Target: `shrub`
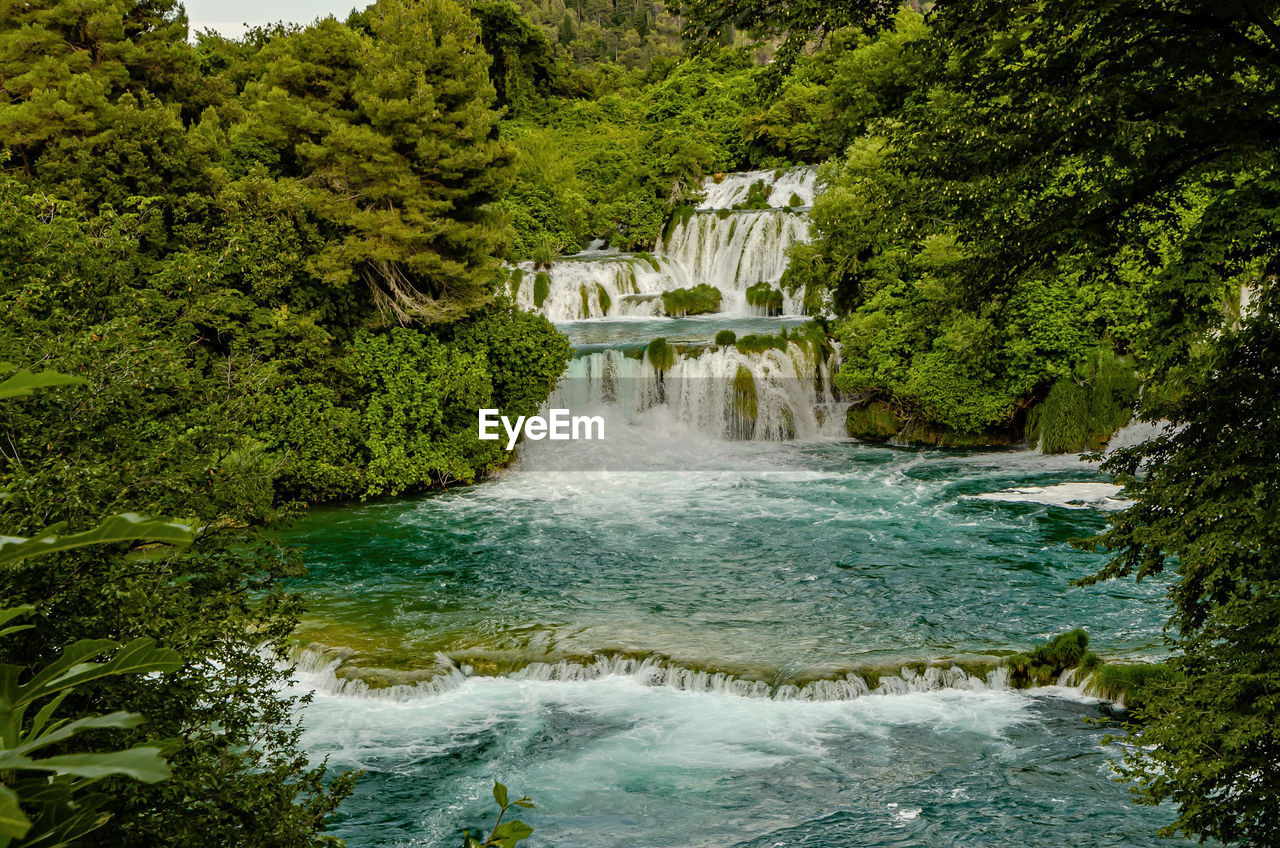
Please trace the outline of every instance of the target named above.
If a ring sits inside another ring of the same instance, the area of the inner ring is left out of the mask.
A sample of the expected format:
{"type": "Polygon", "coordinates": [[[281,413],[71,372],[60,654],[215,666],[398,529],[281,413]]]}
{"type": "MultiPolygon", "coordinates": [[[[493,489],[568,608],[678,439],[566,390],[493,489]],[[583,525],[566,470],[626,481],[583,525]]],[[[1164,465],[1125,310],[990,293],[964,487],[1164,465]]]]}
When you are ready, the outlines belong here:
{"type": "Polygon", "coordinates": [[[662,299],[666,315],[674,317],[704,314],[718,312],[721,306],[722,294],[720,290],[707,284],[700,284],[692,288],[671,290],[662,294],[662,299]]]}
{"type": "Polygon", "coordinates": [[[718,332],[715,337],[715,344],[718,346],[725,346],[734,345],[736,341],[736,333],[732,330],[726,329],[718,332]]]}
{"type": "Polygon", "coordinates": [[[746,299],[749,306],[762,310],[767,315],[781,315],[783,303],[783,293],[766,282],[760,282],[746,288],[746,299]]]}
{"type": "Polygon", "coordinates": [[[665,338],[659,337],[651,341],[646,348],[646,357],[657,371],[662,372],[674,366],[676,355],[675,348],[668,343],[665,338]]]}

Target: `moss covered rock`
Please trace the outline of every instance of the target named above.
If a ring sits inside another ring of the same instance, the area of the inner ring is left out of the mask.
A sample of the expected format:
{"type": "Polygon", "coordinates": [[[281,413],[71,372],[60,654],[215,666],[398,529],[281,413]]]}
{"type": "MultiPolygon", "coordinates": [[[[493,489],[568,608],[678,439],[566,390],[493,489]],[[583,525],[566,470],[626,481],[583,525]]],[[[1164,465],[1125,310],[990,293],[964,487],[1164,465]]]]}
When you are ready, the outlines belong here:
{"type": "Polygon", "coordinates": [[[871,441],[886,441],[895,435],[899,428],[898,421],[891,407],[883,401],[873,401],[860,405],[851,406],[846,413],[846,430],[851,437],[871,441]]]}

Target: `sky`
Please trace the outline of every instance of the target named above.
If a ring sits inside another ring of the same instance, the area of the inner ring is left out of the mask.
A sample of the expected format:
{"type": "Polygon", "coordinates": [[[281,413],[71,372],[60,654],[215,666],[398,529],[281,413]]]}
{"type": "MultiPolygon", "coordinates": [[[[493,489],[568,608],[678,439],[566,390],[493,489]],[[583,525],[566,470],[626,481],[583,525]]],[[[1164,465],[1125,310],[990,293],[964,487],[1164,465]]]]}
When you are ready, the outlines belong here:
{"type": "Polygon", "coordinates": [[[331,14],[343,20],[353,8],[367,6],[370,0],[257,0],[184,0],[192,34],[207,27],[230,37],[237,37],[243,33],[246,24],[253,26],[281,21],[308,24],[317,18],[331,14]]]}

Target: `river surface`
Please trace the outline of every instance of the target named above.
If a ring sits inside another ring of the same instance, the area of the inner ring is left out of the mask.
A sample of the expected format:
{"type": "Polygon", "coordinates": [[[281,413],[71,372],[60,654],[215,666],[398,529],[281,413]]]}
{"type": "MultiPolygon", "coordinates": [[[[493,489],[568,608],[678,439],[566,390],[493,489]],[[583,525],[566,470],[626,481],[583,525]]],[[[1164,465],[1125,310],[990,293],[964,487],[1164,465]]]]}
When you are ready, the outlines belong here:
{"type": "MultiPolygon", "coordinates": [[[[1107,658],[1158,656],[1163,587],[1159,582],[1071,586],[1103,561],[1069,544],[1102,528],[1107,511],[1122,506],[1092,465],[1024,450],[942,451],[871,445],[835,438],[779,442],[726,440],[657,415],[618,423],[606,443],[525,443],[519,465],[490,482],[425,497],[315,511],[293,531],[311,569],[303,585],[312,609],[299,637],[319,646],[300,672],[300,685],[318,692],[305,715],[307,748],[336,767],[366,770],[335,831],[352,846],[455,846],[462,827],[479,827],[490,817],[492,779],[533,796],[539,807],[523,815],[537,830],[529,844],[567,848],[719,846],[1153,845],[1168,812],[1134,807],[1110,776],[1102,706],[1067,687],[1021,692],[985,683],[980,668],[958,683],[906,681],[892,694],[861,694],[849,673],[891,675],[904,663],[976,663],[1081,625],[1107,658]],[[656,470],[589,470],[609,454],[665,458],[656,470]]],[[[616,326],[568,327],[578,344],[625,339],[625,321],[616,326]]],[[[706,335],[734,322],[701,321],[706,335]]]]}

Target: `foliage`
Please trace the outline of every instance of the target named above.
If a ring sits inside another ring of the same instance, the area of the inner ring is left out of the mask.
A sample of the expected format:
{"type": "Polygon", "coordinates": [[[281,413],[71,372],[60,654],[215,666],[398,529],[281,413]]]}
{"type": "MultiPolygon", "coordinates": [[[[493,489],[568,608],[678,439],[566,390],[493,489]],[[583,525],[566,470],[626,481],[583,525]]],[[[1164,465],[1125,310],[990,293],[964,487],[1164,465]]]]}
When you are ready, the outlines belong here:
{"type": "Polygon", "coordinates": [[[500,811],[496,821],[488,836],[482,840],[472,836],[469,831],[464,833],[463,842],[465,848],[513,848],[533,833],[533,829],[522,821],[515,819],[503,822],[505,816],[512,807],[533,809],[534,805],[527,795],[515,800],[510,800],[506,786],[496,781],[492,792],[495,802],[499,805],[500,811]]]}
{"type": "Polygon", "coordinates": [[[676,359],[676,349],[663,338],[659,337],[654,339],[646,346],[645,353],[646,358],[656,371],[660,373],[670,369],[674,366],[676,359]]]}
{"type": "Polygon", "coordinates": [[[1169,590],[1172,604],[1169,679],[1145,694],[1135,710],[1127,741],[1136,745],[1118,766],[1144,803],[1174,802],[1179,814],[1173,828],[1232,844],[1265,845],[1276,839],[1275,801],[1280,795],[1280,781],[1271,752],[1279,743],[1280,705],[1275,696],[1280,658],[1274,636],[1280,626],[1280,528],[1275,507],[1280,501],[1280,455],[1280,327],[1275,319],[1279,299],[1273,276],[1258,297],[1256,311],[1205,351],[1203,367],[1187,382],[1186,393],[1147,412],[1169,421],[1162,434],[1146,443],[1114,452],[1102,466],[1122,480],[1135,505],[1119,515],[1097,542],[1116,552],[1113,561],[1094,580],[1126,576],[1147,577],[1169,570],[1177,575],[1169,590]]]}
{"type": "Polygon", "coordinates": [[[767,315],[781,315],[783,302],[783,293],[779,290],[773,288],[769,283],[761,282],[748,287],[746,291],[746,298],[748,305],[762,311],[767,315]]]}
{"type": "Polygon", "coordinates": [[[736,333],[732,330],[726,329],[718,332],[715,337],[714,342],[717,346],[726,346],[735,345],[737,338],[736,333]]]}
{"type": "Polygon", "coordinates": [[[714,313],[720,310],[722,294],[719,289],[707,284],[699,284],[691,288],[684,288],[663,292],[662,299],[665,314],[671,317],[678,317],[714,313]]]}
{"type": "Polygon", "coordinates": [[[1057,635],[1044,643],[1036,646],[1029,652],[1006,657],[1004,661],[1010,672],[1010,684],[1019,687],[1056,684],[1063,671],[1074,669],[1088,671],[1099,665],[1100,661],[1096,654],[1088,650],[1089,637],[1084,629],[1077,629],[1057,635]]]}
{"type": "Polygon", "coordinates": [[[1106,348],[1101,348],[1077,365],[1074,375],[1060,378],[1053,385],[1044,401],[1031,410],[1027,424],[1028,439],[1031,444],[1038,444],[1046,454],[1095,450],[1100,448],[1110,435],[1129,422],[1138,396],[1138,377],[1129,364],[1106,348]]]}
{"type": "MultiPolygon", "coordinates": [[[[1276,767],[1276,578],[1276,377],[1277,173],[1280,33],[1276,3],[1014,2],[941,3],[930,17],[930,33],[907,50],[924,71],[897,113],[871,125],[827,172],[829,189],[814,206],[815,243],[797,250],[786,283],[795,290],[826,290],[846,317],[839,329],[846,356],[838,384],[890,398],[910,411],[960,430],[1012,424],[1039,392],[1058,393],[1048,411],[1061,432],[1066,412],[1092,417],[1092,401],[1066,384],[1100,349],[1129,357],[1150,386],[1144,417],[1171,422],[1164,435],[1113,456],[1105,467],[1122,479],[1137,505],[1118,515],[1100,542],[1118,553],[1099,578],[1173,571],[1170,684],[1151,693],[1128,737],[1133,744],[1120,767],[1142,803],[1172,802],[1178,815],[1170,830],[1229,844],[1270,845],[1280,840],[1280,772],[1276,767]],[[1235,308],[1242,285],[1259,294],[1252,312],[1235,308]]],[[[876,4],[693,3],[690,31],[708,45],[728,20],[787,36],[793,57],[817,27],[843,22],[883,25],[887,7],[876,4]]],[[[1074,444],[1089,425],[1061,440],[1074,444]]]]}

